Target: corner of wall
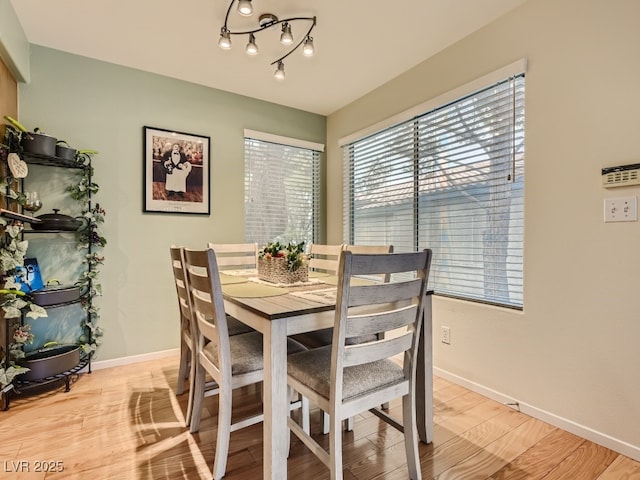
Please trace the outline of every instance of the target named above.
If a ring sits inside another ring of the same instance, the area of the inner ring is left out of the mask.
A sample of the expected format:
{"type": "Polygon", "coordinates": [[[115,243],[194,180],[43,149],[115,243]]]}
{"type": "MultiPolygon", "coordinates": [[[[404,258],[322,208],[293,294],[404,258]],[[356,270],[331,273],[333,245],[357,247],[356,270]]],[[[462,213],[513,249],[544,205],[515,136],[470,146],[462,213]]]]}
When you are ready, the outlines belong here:
{"type": "Polygon", "coordinates": [[[0,59],[2,59],[14,77],[19,82],[28,83],[30,79],[30,54],[29,43],[17,16],[9,0],[0,0],[0,59]]]}

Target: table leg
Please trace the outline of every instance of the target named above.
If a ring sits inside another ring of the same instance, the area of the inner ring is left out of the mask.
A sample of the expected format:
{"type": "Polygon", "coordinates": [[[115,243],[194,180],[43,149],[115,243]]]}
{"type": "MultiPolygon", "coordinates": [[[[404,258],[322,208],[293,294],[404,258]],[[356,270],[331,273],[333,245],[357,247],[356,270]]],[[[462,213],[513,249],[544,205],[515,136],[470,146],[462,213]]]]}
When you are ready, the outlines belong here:
{"type": "Polygon", "coordinates": [[[264,460],[263,479],[286,480],[287,476],[288,436],[287,419],[289,412],[289,399],[287,393],[286,368],[287,347],[286,326],[286,319],[271,320],[270,326],[263,334],[264,378],[264,423],[263,427],[264,447],[264,460]]]}
{"type": "Polygon", "coordinates": [[[424,318],[419,340],[418,353],[418,361],[416,383],[416,401],[418,434],[421,441],[425,443],[431,443],[433,439],[433,357],[432,350],[433,346],[432,305],[432,299],[433,295],[430,293],[425,297],[424,308],[424,318]]]}

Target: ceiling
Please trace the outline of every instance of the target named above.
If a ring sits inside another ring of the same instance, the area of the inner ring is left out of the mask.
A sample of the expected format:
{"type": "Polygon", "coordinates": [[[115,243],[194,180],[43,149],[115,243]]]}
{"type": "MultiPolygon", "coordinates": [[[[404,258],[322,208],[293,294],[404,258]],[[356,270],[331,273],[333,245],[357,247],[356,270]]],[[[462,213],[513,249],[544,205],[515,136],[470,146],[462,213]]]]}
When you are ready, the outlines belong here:
{"type": "MultiPolygon", "coordinates": [[[[273,78],[274,67],[270,63],[287,52],[279,43],[279,29],[270,29],[255,35],[261,54],[251,58],[243,52],[248,36],[232,36],[233,48],[227,52],[216,46],[229,0],[18,0],[10,0],[30,43],[195,83],[324,115],[330,114],[402,73],[526,1],[522,0],[408,0],[401,2],[382,0],[253,0],[254,16],[248,18],[237,15],[234,7],[229,18],[228,28],[239,31],[255,28],[258,14],[273,13],[281,19],[294,16],[317,16],[317,25],[312,34],[316,51],[315,57],[307,58],[298,50],[285,60],[286,80],[278,81],[273,78]]],[[[294,40],[298,42],[308,29],[306,22],[292,22],[294,40]]]]}

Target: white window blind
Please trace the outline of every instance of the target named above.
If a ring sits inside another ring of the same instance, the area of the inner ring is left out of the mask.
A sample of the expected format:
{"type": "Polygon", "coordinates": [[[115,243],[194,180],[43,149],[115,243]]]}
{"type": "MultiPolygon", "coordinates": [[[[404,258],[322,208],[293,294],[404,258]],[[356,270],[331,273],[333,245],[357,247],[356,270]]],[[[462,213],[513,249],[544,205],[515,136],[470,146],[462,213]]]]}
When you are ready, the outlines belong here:
{"type": "Polygon", "coordinates": [[[320,153],[316,150],[245,137],[245,237],[247,242],[256,242],[260,245],[277,240],[281,242],[305,242],[309,244],[316,240],[318,229],[319,207],[319,173],[320,153]]]}
{"type": "Polygon", "coordinates": [[[430,284],[434,293],[518,308],[523,307],[524,177],[524,75],[516,75],[391,127],[344,145],[344,242],[363,244],[393,244],[395,251],[411,251],[431,247],[434,251],[430,284]]]}

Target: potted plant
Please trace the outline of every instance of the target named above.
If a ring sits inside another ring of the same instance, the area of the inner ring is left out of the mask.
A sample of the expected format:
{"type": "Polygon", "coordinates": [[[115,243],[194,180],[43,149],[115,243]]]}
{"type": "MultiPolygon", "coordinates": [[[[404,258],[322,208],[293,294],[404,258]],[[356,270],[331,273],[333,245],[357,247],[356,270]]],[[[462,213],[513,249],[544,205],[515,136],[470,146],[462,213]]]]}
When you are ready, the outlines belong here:
{"type": "Polygon", "coordinates": [[[305,242],[297,243],[291,242],[285,244],[277,242],[270,242],[260,249],[258,256],[258,277],[262,280],[274,283],[282,283],[289,284],[308,281],[308,258],[304,251],[305,242]]]}

